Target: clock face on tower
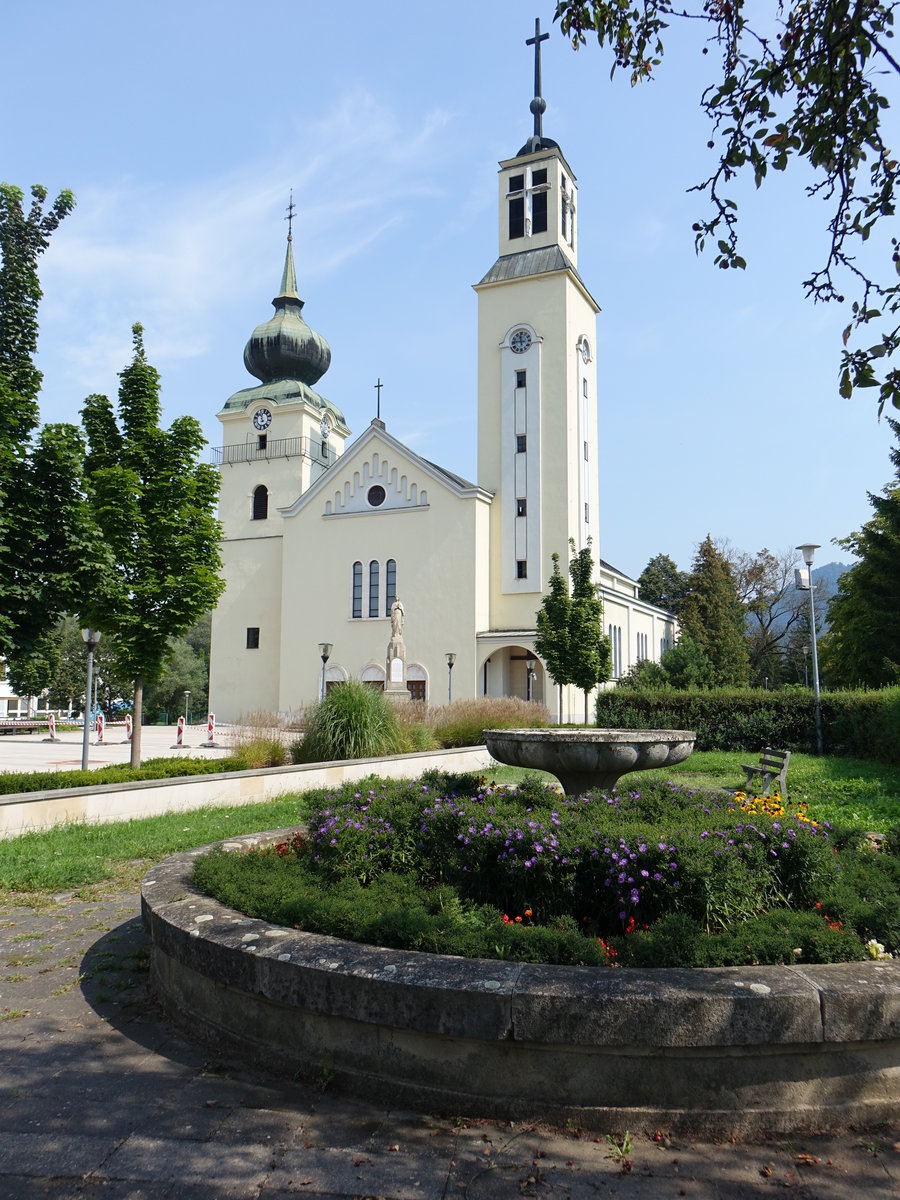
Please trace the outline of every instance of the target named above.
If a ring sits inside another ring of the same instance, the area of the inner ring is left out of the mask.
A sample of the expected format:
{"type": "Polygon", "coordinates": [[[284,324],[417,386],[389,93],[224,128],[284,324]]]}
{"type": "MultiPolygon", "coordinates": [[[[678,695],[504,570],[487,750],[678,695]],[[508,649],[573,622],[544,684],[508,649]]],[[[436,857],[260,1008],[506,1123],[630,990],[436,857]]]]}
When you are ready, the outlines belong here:
{"type": "Polygon", "coordinates": [[[266,408],[260,408],[255,413],[253,417],[253,425],[259,431],[263,431],[267,429],[271,423],[272,417],[271,412],[266,408]]]}
{"type": "Polygon", "coordinates": [[[581,352],[584,363],[587,364],[590,360],[590,346],[587,339],[582,339],[581,348],[581,352]]]}
{"type": "Polygon", "coordinates": [[[322,439],[327,440],[331,431],[331,423],[327,415],[321,419],[320,431],[322,439]]]}
{"type": "Polygon", "coordinates": [[[532,341],[530,333],[524,329],[518,329],[511,335],[509,344],[512,351],[516,353],[524,353],[530,348],[532,341]]]}

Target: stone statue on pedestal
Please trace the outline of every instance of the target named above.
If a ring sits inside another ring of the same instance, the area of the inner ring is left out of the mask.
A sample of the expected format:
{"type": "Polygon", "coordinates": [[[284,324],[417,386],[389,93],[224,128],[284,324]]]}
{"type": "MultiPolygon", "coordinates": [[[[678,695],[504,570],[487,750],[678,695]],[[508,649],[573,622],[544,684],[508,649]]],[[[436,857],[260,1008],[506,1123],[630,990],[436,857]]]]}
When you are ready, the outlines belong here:
{"type": "Polygon", "coordinates": [[[385,693],[388,698],[401,703],[409,700],[406,671],[406,649],[403,639],[403,629],[405,621],[405,608],[397,596],[392,603],[390,612],[391,622],[391,637],[387,651],[385,693]]]}

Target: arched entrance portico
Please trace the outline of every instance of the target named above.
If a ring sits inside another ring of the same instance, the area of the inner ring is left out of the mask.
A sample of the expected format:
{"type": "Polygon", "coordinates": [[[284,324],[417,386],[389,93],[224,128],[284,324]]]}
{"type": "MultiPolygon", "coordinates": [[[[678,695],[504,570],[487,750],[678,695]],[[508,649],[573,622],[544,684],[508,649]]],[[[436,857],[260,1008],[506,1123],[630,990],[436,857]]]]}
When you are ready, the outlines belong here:
{"type": "Polygon", "coordinates": [[[546,704],[547,681],[543,665],[528,641],[498,641],[492,645],[482,644],[486,639],[479,638],[479,671],[479,694],[488,697],[511,697],[546,704]]]}

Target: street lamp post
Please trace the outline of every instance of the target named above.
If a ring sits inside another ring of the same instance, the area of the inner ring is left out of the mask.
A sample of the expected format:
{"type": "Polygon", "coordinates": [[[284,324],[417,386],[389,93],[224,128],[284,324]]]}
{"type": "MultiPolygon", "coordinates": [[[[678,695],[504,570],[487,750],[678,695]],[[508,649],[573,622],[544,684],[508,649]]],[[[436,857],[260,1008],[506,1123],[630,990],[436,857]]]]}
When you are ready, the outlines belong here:
{"type": "Polygon", "coordinates": [[[324,700],[326,692],[326,682],[325,677],[326,665],[330,657],[334,644],[325,642],[319,644],[320,653],[322,664],[320,699],[324,700]]]}
{"type": "Polygon", "coordinates": [[[804,562],[808,569],[808,586],[810,598],[811,622],[811,639],[816,722],[817,753],[822,756],[824,749],[817,650],[817,644],[812,566],[814,559],[815,550],[819,548],[819,544],[806,543],[796,548],[802,553],[804,562]]]}
{"type": "Polygon", "coordinates": [[[535,658],[529,654],[526,657],[527,681],[527,699],[530,703],[533,699],[533,685],[535,669],[535,658]]]}
{"type": "Polygon", "coordinates": [[[85,628],[80,631],[87,648],[87,675],[85,697],[83,725],[82,760],[82,770],[87,770],[88,766],[91,700],[93,679],[93,657],[94,651],[101,638],[101,632],[85,628]]]}
{"type": "Polygon", "coordinates": [[[185,700],[185,712],[184,721],[186,727],[188,723],[189,707],[189,702],[190,690],[187,688],[184,692],[185,700]]]}
{"type": "Polygon", "coordinates": [[[452,671],[456,656],[454,652],[449,652],[445,655],[448,666],[448,704],[452,703],[452,671]]]}

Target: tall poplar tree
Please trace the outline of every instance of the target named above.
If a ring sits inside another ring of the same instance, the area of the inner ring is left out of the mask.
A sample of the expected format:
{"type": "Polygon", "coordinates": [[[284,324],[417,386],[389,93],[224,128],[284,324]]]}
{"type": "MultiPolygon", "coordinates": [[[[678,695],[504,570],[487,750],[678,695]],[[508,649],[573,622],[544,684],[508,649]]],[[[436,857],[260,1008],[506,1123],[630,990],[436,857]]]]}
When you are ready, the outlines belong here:
{"type": "Polygon", "coordinates": [[[749,682],[749,658],[745,627],[745,613],[738,597],[734,578],[727,560],[708,535],[698,548],[688,580],[688,592],[681,615],[681,629],[703,650],[711,662],[713,686],[747,686],[749,682]]]}
{"type": "MultiPolygon", "coordinates": [[[[829,631],[822,642],[822,668],[828,686],[881,686],[900,682],[900,491],[900,448],[900,444],[889,452],[897,474],[880,495],[868,494],[875,515],[861,529],[838,542],[860,560],[840,576],[837,593],[828,606],[829,631]]],[[[900,443],[900,422],[889,419],[891,428],[900,443]]]]}
{"type": "Polygon", "coordinates": [[[216,469],[197,460],[204,441],[199,423],[192,417],[178,417],[167,431],[160,428],[159,374],[146,358],[141,325],[133,325],[134,358],[120,374],[117,421],[108,397],[94,394],[87,398],[82,414],[90,448],[85,467],[96,518],[114,561],[81,613],[93,627],[116,635],[118,660],[134,682],[134,731],[131,754],[132,767],[140,764],[143,685],[160,680],[170,653],[170,639],[186,633],[208,609],[214,606],[224,586],[218,574],[221,564],[219,549],[220,528],[214,514],[219,482],[216,469]]]}
{"type": "Polygon", "coordinates": [[[31,190],[32,202],[26,214],[22,190],[4,182],[0,187],[0,655],[8,660],[11,681],[16,690],[28,695],[38,694],[49,682],[56,664],[54,629],[59,614],[76,604],[98,547],[91,536],[91,525],[82,485],[83,441],[75,425],[51,424],[38,431],[41,373],[34,364],[38,338],[38,310],[42,295],[37,270],[38,257],[48,248],[50,236],[75,205],[71,191],[62,191],[46,212],[47,189],[35,184],[31,190]]]}
{"type": "Polygon", "coordinates": [[[547,591],[536,616],[535,650],[542,660],[546,670],[558,688],[558,723],[562,724],[562,688],[571,681],[568,672],[569,657],[568,652],[569,626],[571,611],[571,601],[567,582],[560,569],[560,556],[555,551],[552,555],[553,568],[547,591]]]}
{"type": "Polygon", "coordinates": [[[611,667],[611,646],[602,629],[602,605],[598,596],[598,585],[593,582],[594,567],[589,540],[587,546],[576,554],[574,540],[570,540],[571,555],[569,573],[572,585],[571,593],[559,566],[559,554],[552,554],[553,570],[547,592],[537,613],[535,647],[551,677],[558,687],[558,722],[562,722],[562,686],[573,683],[585,693],[585,724],[589,723],[588,710],[589,695],[597,683],[609,678],[611,667]]]}
{"type": "Polygon", "coordinates": [[[585,725],[589,724],[588,706],[590,693],[599,683],[609,679],[612,663],[611,643],[603,631],[602,618],[603,612],[597,585],[593,580],[594,565],[591,550],[591,539],[588,538],[586,546],[576,554],[574,540],[570,540],[572,555],[569,566],[572,589],[572,600],[569,630],[569,649],[571,681],[584,692],[585,725]]]}

